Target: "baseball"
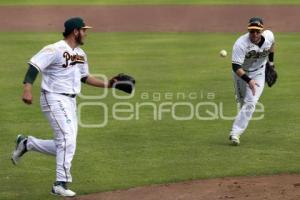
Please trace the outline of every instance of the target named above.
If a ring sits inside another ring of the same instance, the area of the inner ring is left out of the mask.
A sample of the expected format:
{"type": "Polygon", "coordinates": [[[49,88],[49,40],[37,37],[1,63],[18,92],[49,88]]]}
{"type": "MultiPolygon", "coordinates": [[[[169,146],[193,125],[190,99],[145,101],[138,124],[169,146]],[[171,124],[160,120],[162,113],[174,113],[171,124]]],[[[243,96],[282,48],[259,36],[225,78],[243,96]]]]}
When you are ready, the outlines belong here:
{"type": "Polygon", "coordinates": [[[225,50],[221,50],[220,53],[221,58],[222,57],[226,57],[227,55],[227,51],[225,50]]]}

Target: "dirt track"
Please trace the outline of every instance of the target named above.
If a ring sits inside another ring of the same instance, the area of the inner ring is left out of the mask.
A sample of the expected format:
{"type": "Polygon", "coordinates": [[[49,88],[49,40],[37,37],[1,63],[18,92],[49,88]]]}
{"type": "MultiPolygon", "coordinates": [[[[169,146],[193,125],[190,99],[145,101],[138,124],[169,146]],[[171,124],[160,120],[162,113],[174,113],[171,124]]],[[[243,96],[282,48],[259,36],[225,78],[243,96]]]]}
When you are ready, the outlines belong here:
{"type": "MultiPolygon", "coordinates": [[[[33,32],[38,31],[57,31],[62,32],[65,19],[71,16],[83,16],[88,24],[94,26],[94,31],[109,32],[244,32],[246,28],[248,18],[252,16],[262,16],[265,21],[265,25],[270,28],[275,32],[300,32],[300,6],[48,6],[20,7],[6,6],[0,8],[0,31],[29,31],[33,32]]],[[[76,200],[192,200],[226,200],[230,199],[241,200],[293,200],[300,199],[300,175],[278,175],[276,176],[254,177],[246,177],[204,180],[194,181],[172,184],[151,186],[135,188],[127,190],[108,192],[77,197],[76,200]]]]}
{"type": "Polygon", "coordinates": [[[241,32],[245,31],[247,21],[250,16],[262,16],[265,20],[265,25],[276,32],[300,32],[300,6],[292,6],[30,6],[15,7],[11,6],[0,7],[0,31],[62,31],[65,19],[75,15],[84,17],[88,23],[95,27],[94,31],[109,32],[241,32]]]}
{"type": "Polygon", "coordinates": [[[300,175],[277,175],[275,176],[253,177],[246,177],[230,178],[194,181],[171,184],[140,187],[127,190],[122,190],[89,195],[75,198],[75,200],[232,200],[300,200],[300,175]]]}

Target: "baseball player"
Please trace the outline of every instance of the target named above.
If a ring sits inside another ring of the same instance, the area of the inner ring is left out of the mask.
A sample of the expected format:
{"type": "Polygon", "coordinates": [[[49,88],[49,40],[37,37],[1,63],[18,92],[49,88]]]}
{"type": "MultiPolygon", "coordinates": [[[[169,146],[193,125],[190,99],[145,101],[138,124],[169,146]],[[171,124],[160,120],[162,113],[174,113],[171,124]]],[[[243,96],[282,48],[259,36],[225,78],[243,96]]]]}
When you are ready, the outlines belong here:
{"type": "Polygon", "coordinates": [[[29,67],[24,80],[24,90],[22,100],[27,104],[32,104],[33,100],[32,93],[32,86],[39,72],[42,76],[40,103],[42,111],[47,118],[54,132],[54,139],[50,140],[39,139],[32,136],[28,136],[18,135],[16,141],[16,146],[11,158],[13,164],[17,164],[22,155],[29,151],[35,151],[56,156],[56,180],[52,187],[52,194],[68,197],[77,195],[67,187],[67,183],[72,182],[72,177],[70,172],[72,160],[75,153],[77,132],[76,101],[76,96],[80,91],[82,82],[95,87],[108,88],[112,87],[113,81],[103,81],[94,77],[89,74],[89,68],[86,54],[79,46],[84,44],[84,41],[87,35],[86,31],[93,27],[86,26],[82,18],[76,17],[67,20],[64,24],[65,29],[63,33],[64,39],[52,44],[46,46],[30,59],[29,63],[29,67]]]}
{"type": "Polygon", "coordinates": [[[237,101],[241,107],[240,111],[236,117],[231,130],[229,138],[233,145],[240,145],[240,136],[246,129],[254,111],[255,111],[255,106],[263,92],[265,81],[265,69],[266,63],[274,68],[274,42],[275,42],[273,33],[269,30],[264,30],[263,20],[258,17],[254,17],[249,20],[248,27],[248,33],[245,34],[238,38],[233,47],[232,58],[232,69],[237,101]]]}

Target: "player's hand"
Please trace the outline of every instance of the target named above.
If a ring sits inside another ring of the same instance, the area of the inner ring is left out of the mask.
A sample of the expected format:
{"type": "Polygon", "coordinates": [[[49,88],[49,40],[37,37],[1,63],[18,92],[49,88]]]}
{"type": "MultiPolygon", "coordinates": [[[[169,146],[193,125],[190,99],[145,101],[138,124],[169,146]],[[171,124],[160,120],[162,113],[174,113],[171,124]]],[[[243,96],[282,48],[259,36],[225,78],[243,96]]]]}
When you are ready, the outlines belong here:
{"type": "Polygon", "coordinates": [[[251,79],[248,84],[250,89],[251,89],[253,96],[255,96],[256,91],[256,87],[260,87],[259,84],[257,84],[255,80],[251,79]]]}
{"type": "Polygon", "coordinates": [[[25,84],[24,89],[24,91],[22,97],[22,101],[27,104],[29,105],[32,104],[32,100],[33,100],[31,89],[31,85],[25,84]]]}
{"type": "Polygon", "coordinates": [[[109,88],[113,88],[112,87],[118,80],[114,77],[112,78],[108,81],[107,87],[109,88]]]}

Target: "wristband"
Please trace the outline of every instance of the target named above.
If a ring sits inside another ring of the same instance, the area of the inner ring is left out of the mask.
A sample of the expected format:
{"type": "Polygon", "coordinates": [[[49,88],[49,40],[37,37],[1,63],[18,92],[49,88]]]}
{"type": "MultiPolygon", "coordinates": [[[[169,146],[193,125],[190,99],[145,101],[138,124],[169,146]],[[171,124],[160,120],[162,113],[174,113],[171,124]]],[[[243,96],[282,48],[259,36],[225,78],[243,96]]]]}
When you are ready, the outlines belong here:
{"type": "Polygon", "coordinates": [[[82,77],[81,80],[82,83],[86,83],[88,76],[84,77],[82,77]]]}
{"type": "Polygon", "coordinates": [[[248,75],[244,74],[240,77],[240,78],[244,80],[244,81],[248,83],[252,80],[248,75]]]}
{"type": "Polygon", "coordinates": [[[274,52],[270,52],[268,56],[269,63],[270,62],[274,62],[274,52]]]}

